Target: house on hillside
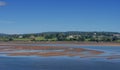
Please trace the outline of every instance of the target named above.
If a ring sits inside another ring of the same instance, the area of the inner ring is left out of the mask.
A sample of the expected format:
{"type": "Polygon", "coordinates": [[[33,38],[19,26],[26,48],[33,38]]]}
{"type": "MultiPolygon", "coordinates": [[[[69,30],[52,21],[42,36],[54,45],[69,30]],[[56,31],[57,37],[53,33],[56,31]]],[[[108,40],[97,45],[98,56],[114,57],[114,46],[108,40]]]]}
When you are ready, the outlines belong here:
{"type": "Polygon", "coordinates": [[[113,34],[113,36],[118,37],[120,37],[120,34],[113,34]]]}
{"type": "Polygon", "coordinates": [[[81,35],[70,35],[66,38],[70,38],[69,39],[81,37],[81,35]]]}
{"type": "Polygon", "coordinates": [[[23,38],[23,36],[19,36],[18,38],[23,38]]]}

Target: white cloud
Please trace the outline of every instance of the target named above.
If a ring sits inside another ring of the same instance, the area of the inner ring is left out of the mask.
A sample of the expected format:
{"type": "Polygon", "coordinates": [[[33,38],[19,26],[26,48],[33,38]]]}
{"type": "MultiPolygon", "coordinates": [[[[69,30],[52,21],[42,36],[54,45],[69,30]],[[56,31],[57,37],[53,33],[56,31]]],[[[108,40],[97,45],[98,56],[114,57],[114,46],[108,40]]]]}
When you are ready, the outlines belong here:
{"type": "Polygon", "coordinates": [[[6,4],[6,2],[2,1],[0,1],[0,7],[3,6],[7,5],[6,4]]]}

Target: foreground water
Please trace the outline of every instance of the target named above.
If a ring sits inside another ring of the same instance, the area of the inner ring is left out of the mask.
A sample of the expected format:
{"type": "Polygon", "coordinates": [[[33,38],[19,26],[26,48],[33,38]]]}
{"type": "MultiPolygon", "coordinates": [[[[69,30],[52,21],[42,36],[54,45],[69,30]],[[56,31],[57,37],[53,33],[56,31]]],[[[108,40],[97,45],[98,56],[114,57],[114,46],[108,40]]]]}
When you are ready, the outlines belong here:
{"type": "MultiPolygon", "coordinates": [[[[71,45],[60,45],[63,46],[70,47],[85,48],[95,50],[104,51],[105,53],[98,55],[97,56],[99,57],[90,57],[82,58],[79,56],[8,56],[3,53],[0,54],[0,70],[120,70],[120,57],[119,59],[120,51],[120,47],[108,46],[87,46],[71,45]],[[114,56],[110,59],[106,59],[107,55],[108,57],[110,56],[114,56]]],[[[55,45],[50,45],[53,46],[55,45]]],[[[46,46],[45,44],[44,46],[46,46]]],[[[55,46],[57,46],[56,44],[55,46]]],[[[59,44],[58,46],[60,46],[59,44]]]]}

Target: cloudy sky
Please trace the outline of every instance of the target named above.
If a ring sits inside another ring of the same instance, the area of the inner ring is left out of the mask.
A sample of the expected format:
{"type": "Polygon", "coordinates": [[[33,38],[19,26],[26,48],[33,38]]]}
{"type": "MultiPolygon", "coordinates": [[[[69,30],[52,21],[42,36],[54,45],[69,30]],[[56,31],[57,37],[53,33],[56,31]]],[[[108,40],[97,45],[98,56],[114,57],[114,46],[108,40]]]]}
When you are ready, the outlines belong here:
{"type": "Polygon", "coordinates": [[[36,33],[40,32],[57,31],[105,31],[120,32],[120,0],[0,0],[0,33],[36,33]]]}

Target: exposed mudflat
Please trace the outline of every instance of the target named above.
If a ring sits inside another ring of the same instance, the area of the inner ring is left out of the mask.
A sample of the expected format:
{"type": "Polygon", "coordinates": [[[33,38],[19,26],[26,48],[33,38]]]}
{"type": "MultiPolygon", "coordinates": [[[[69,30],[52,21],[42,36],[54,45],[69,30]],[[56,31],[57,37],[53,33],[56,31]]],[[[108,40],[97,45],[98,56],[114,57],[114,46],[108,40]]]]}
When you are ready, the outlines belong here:
{"type": "Polygon", "coordinates": [[[32,55],[41,56],[75,56],[86,57],[90,57],[98,55],[103,53],[105,52],[94,50],[92,50],[80,48],[73,48],[69,47],[57,46],[10,46],[6,47],[2,47],[0,48],[0,52],[7,52],[7,55],[14,56],[34,56],[32,55]]]}
{"type": "Polygon", "coordinates": [[[5,44],[0,46],[0,69],[3,70],[120,70],[120,47],[118,46],[81,46],[77,44],[76,45],[70,44],[13,44],[5,45],[5,44]]]}

